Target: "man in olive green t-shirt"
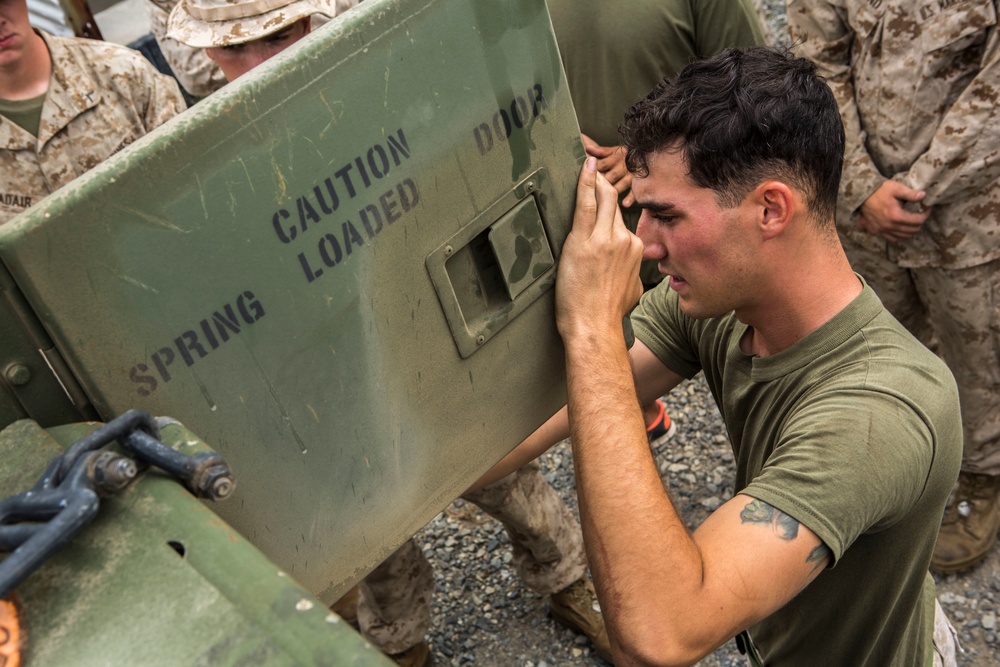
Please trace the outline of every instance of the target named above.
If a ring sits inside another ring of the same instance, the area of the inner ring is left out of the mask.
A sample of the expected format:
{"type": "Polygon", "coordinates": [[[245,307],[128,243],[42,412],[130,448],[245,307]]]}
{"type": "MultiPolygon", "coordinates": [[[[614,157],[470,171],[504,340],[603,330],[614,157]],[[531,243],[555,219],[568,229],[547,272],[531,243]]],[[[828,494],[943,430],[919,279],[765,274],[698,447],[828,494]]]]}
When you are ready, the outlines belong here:
{"type": "Polygon", "coordinates": [[[953,666],[954,640],[927,573],[937,527],[961,460],[961,427],[955,382],[945,365],[907,333],[849,266],[833,224],[844,142],[843,126],[832,94],[809,61],[762,47],[732,50],[690,65],[627,112],[622,130],[636,203],[642,209],[637,238],[623,226],[615,189],[598,173],[596,160],[588,158],[580,175],[573,226],[560,255],[555,317],[566,348],[568,404],[479,482],[487,482],[571,434],[585,546],[617,664],[693,664],[733,636],[755,665],[953,666]],[[691,534],[674,508],[645,442],[641,407],[699,372],[704,372],[730,434],[736,466],[736,493],[691,534]],[[629,351],[620,324],[642,292],[637,268],[642,257],[655,260],[668,281],[643,297],[631,318],[637,341],[629,351]]]}

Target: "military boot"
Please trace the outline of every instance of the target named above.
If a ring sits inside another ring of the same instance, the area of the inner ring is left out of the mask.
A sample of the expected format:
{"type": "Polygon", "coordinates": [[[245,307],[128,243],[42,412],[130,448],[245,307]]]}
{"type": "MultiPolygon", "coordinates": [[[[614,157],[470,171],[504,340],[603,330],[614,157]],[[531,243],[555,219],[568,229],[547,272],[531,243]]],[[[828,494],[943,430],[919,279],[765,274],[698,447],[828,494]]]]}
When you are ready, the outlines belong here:
{"type": "Polygon", "coordinates": [[[340,617],[344,621],[356,629],[359,629],[358,616],[359,589],[356,584],[340,599],[331,605],[330,609],[340,617]]]}
{"type": "Polygon", "coordinates": [[[551,595],[550,604],[550,612],[557,622],[570,629],[583,634],[590,639],[597,654],[606,661],[613,664],[610,643],[594,587],[588,576],[585,575],[564,589],[551,595]]]}
{"type": "Polygon", "coordinates": [[[434,662],[427,643],[422,641],[401,653],[388,655],[389,658],[402,667],[432,667],[434,662]]]}
{"type": "Polygon", "coordinates": [[[959,476],[958,487],[945,513],[931,561],[931,568],[937,572],[948,573],[960,571],[978,563],[985,558],[995,541],[1000,527],[1000,477],[962,472],[959,476]]]}

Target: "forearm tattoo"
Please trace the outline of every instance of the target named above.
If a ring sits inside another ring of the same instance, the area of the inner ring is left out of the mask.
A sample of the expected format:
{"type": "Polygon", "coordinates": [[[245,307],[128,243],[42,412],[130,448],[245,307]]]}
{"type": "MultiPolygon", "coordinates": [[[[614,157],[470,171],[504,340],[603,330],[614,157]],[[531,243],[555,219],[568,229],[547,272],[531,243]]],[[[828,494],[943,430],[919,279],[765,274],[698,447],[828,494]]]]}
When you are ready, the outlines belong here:
{"type": "MultiPolygon", "coordinates": [[[[797,537],[800,523],[787,514],[760,500],[754,499],[746,505],[739,515],[743,524],[749,523],[770,525],[776,534],[782,539],[790,541],[797,537]]],[[[831,552],[825,544],[821,543],[812,550],[806,559],[806,563],[813,563],[814,569],[824,563],[831,552]]]]}

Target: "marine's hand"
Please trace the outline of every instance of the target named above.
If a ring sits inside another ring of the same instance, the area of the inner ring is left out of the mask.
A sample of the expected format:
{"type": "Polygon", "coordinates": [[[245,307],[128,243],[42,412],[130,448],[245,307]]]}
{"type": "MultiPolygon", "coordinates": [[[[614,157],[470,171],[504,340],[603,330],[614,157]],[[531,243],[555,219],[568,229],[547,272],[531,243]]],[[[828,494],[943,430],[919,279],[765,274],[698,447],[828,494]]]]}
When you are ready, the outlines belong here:
{"type": "Polygon", "coordinates": [[[581,135],[587,154],[598,159],[597,169],[610,184],[614,186],[620,196],[625,195],[621,205],[629,207],[635,202],[630,191],[632,179],[632,175],[625,166],[625,160],[626,150],[624,146],[615,146],[607,147],[601,146],[591,138],[584,134],[581,135]]]}
{"type": "Polygon", "coordinates": [[[597,159],[588,156],[581,171],[572,228],[562,249],[557,276],[556,295],[556,315],[558,328],[567,346],[579,336],[596,337],[615,336],[622,338],[621,321],[642,294],[639,267],[642,255],[642,242],[625,227],[617,202],[617,191],[597,172],[597,159]]]}
{"type": "Polygon", "coordinates": [[[926,192],[915,190],[895,181],[887,180],[861,205],[857,223],[859,229],[873,235],[892,241],[905,241],[918,233],[930,214],[930,208],[925,208],[917,213],[904,208],[908,202],[919,203],[924,199],[926,192]]]}

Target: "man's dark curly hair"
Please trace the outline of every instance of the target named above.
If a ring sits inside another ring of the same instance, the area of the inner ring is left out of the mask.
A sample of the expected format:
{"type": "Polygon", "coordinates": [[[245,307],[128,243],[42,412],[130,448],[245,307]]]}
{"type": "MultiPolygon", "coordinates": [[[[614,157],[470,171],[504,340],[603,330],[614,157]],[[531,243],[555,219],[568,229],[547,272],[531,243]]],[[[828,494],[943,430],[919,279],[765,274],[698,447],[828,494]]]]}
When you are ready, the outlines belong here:
{"type": "Polygon", "coordinates": [[[841,173],[844,148],[844,129],[833,94],[810,60],[792,57],[788,52],[765,47],[752,47],[744,49],[729,49],[713,57],[690,64],[677,75],[658,84],[647,97],[629,108],[619,131],[623,145],[627,147],[626,166],[640,177],[648,175],[648,157],[655,152],[682,150],[692,183],[715,191],[720,206],[730,208],[737,205],[756,185],[771,178],[784,181],[804,192],[814,220],[832,223],[841,173]]]}

